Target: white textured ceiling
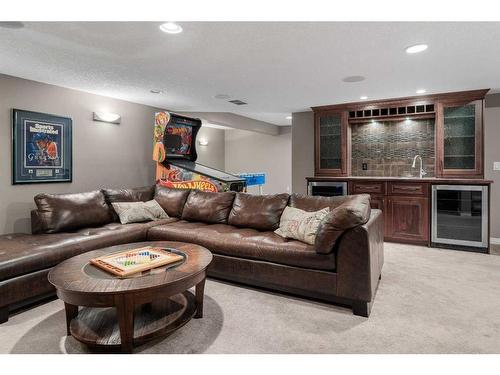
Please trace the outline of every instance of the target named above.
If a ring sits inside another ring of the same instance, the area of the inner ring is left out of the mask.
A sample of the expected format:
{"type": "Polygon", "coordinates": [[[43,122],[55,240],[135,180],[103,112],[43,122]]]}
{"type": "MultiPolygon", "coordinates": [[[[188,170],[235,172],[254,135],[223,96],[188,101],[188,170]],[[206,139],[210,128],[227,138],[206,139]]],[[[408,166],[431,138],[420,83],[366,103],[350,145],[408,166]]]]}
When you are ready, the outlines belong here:
{"type": "Polygon", "coordinates": [[[424,88],[431,93],[492,87],[494,93],[500,91],[500,23],[312,23],[273,22],[269,23],[195,22],[181,22],[184,32],[176,35],[165,34],[158,30],[159,23],[149,22],[56,22],[30,23],[21,29],[0,28],[0,73],[11,75],[178,111],[206,111],[231,112],[279,125],[291,124],[284,118],[292,112],[306,110],[311,106],[356,101],[364,94],[373,99],[414,95],[416,89],[424,88]],[[428,43],[429,49],[421,54],[407,55],[404,48],[415,43],[428,43]],[[239,107],[225,101],[213,98],[217,94],[230,94],[231,98],[244,100],[249,105],[239,107]],[[365,82],[343,83],[342,78],[352,75],[366,76],[365,82]],[[152,88],[166,89],[166,94],[156,95],[149,93],[152,88]]]}

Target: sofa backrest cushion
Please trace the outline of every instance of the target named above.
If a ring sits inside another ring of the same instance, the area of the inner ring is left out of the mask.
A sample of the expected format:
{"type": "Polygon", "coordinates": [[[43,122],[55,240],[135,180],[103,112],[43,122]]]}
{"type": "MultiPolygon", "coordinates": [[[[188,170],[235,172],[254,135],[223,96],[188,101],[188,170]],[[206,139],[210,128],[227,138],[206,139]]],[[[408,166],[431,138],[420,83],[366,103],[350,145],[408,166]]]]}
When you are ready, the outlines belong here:
{"type": "Polygon", "coordinates": [[[192,221],[196,221],[208,223],[221,223],[226,224],[228,219],[229,212],[231,211],[232,206],[235,195],[233,192],[222,192],[218,193],[206,192],[198,190],[191,190],[183,209],[182,216],[182,220],[192,221]]]}
{"type": "Polygon", "coordinates": [[[295,194],[291,194],[290,199],[288,205],[291,207],[300,209],[305,211],[312,212],[318,211],[327,207],[331,209],[337,207],[349,199],[348,196],[335,196],[331,197],[323,196],[312,196],[293,193],[295,194]]]}
{"type": "Polygon", "coordinates": [[[190,191],[189,189],[184,189],[170,188],[159,185],[156,185],[155,193],[154,198],[160,205],[167,214],[171,217],[175,217],[179,218],[182,216],[183,208],[187,199],[189,195],[190,191]]]}
{"type": "Polygon", "coordinates": [[[40,220],[41,227],[41,231],[45,233],[53,233],[65,231],[71,231],[87,227],[97,227],[112,222],[112,217],[109,208],[101,191],[100,190],[82,193],[68,194],[39,194],[34,197],[38,210],[38,216],[40,220]]]}
{"type": "Polygon", "coordinates": [[[341,236],[343,232],[351,228],[364,224],[369,220],[371,212],[370,203],[370,195],[366,194],[348,196],[344,203],[331,210],[329,214],[324,217],[318,229],[314,246],[316,252],[326,254],[332,252],[337,239],[341,236]]]}
{"type": "Polygon", "coordinates": [[[282,213],[288,202],[289,194],[263,195],[253,195],[245,193],[237,193],[233,205],[232,209],[229,215],[228,224],[239,227],[256,229],[262,231],[274,231],[279,227],[280,219],[282,213]]]}
{"type": "Polygon", "coordinates": [[[118,216],[112,206],[112,203],[123,202],[145,202],[149,201],[153,199],[155,188],[153,184],[149,186],[139,187],[134,188],[112,189],[102,189],[107,204],[108,204],[110,212],[113,218],[113,221],[120,221],[118,216]]]}

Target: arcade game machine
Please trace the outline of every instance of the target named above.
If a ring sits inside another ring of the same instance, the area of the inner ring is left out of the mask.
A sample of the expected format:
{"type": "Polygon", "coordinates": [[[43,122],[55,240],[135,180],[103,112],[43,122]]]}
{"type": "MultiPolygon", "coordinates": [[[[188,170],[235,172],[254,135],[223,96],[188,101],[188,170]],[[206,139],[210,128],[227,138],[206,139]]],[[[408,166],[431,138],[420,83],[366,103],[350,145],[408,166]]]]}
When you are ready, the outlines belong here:
{"type": "Polygon", "coordinates": [[[155,117],[153,160],[157,161],[156,174],[156,182],[166,187],[195,189],[212,192],[233,191],[242,192],[246,186],[246,179],[197,163],[196,136],[202,124],[200,119],[191,118],[167,112],[156,112],[155,117]]]}

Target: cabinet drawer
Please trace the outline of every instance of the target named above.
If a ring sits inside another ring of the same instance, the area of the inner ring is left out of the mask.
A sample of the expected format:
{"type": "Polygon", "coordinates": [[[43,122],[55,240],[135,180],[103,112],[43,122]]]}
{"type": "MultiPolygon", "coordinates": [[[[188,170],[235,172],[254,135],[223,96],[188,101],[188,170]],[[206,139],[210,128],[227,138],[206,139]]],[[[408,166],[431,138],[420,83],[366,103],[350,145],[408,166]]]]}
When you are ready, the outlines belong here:
{"type": "Polygon", "coordinates": [[[389,182],[388,185],[388,195],[399,195],[416,196],[429,197],[429,184],[425,183],[403,182],[389,182]]]}
{"type": "Polygon", "coordinates": [[[385,182],[380,182],[376,181],[372,182],[363,182],[353,181],[351,184],[351,188],[349,194],[360,194],[365,193],[372,194],[385,195],[385,182]]]}

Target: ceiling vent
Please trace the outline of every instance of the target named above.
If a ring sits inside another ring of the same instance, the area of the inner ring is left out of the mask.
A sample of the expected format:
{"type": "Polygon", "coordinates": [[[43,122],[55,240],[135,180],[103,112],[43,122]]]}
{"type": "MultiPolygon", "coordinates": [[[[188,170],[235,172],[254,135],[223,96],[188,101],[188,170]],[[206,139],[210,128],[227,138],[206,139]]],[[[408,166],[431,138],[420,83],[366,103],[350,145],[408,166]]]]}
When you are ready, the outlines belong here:
{"type": "Polygon", "coordinates": [[[229,102],[234,104],[237,105],[246,105],[249,104],[240,100],[230,100],[229,102]]]}

